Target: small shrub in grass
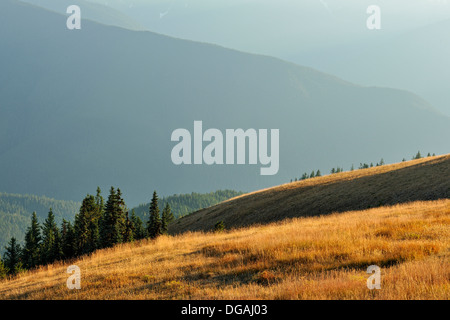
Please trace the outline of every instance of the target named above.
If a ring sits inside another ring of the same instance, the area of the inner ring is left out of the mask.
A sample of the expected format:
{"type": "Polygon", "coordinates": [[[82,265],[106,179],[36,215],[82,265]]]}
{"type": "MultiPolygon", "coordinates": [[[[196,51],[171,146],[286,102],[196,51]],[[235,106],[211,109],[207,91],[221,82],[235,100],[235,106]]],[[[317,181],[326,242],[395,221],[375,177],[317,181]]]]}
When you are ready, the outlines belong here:
{"type": "Polygon", "coordinates": [[[218,221],[215,225],[214,227],[214,231],[217,232],[223,232],[225,229],[225,225],[223,221],[218,221]]]}
{"type": "Polygon", "coordinates": [[[269,285],[274,283],[277,279],[277,277],[273,271],[268,270],[264,270],[264,271],[257,273],[253,278],[256,282],[262,285],[269,285]]]}

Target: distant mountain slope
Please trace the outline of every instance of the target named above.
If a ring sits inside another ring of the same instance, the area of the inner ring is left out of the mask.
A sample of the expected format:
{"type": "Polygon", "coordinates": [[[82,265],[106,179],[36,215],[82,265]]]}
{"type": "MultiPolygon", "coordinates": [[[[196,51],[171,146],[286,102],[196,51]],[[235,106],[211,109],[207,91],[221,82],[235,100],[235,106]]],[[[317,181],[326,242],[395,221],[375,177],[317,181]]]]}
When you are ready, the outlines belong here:
{"type": "Polygon", "coordinates": [[[4,252],[4,247],[11,237],[16,237],[20,244],[23,241],[26,230],[31,222],[31,215],[35,211],[41,225],[47,216],[50,207],[56,218],[57,224],[61,223],[63,218],[72,222],[81,205],[79,202],[57,200],[46,197],[40,197],[32,195],[25,195],[0,193],[0,252],[4,252]]]}
{"type": "MultiPolygon", "coordinates": [[[[232,190],[218,190],[218,191],[202,194],[197,193],[174,195],[160,198],[158,203],[161,211],[165,206],[167,202],[169,204],[175,217],[178,218],[187,215],[200,209],[206,208],[242,194],[243,193],[232,190]]],[[[145,223],[149,218],[149,209],[150,203],[142,204],[135,208],[134,208],[136,215],[144,219],[145,223]]]]}
{"type": "Polygon", "coordinates": [[[133,30],[146,30],[146,28],[141,25],[130,17],[123,13],[108,6],[83,0],[19,0],[22,2],[29,3],[55,12],[61,14],[65,15],[67,8],[71,5],[77,5],[81,7],[82,19],[88,19],[102,24],[121,27],[122,28],[133,30]]]}
{"type": "Polygon", "coordinates": [[[337,75],[348,80],[367,85],[373,85],[393,87],[413,91],[421,96],[448,115],[450,115],[450,65],[447,60],[450,55],[450,19],[415,29],[406,33],[384,40],[368,37],[363,41],[324,50],[302,54],[291,58],[292,61],[301,62],[327,72],[337,75]]]}
{"type": "Polygon", "coordinates": [[[78,200],[84,198],[86,190],[95,190],[98,185],[105,191],[112,185],[121,187],[128,206],[140,204],[155,189],[161,194],[200,192],[223,189],[254,190],[279,184],[302,172],[318,168],[325,172],[337,165],[383,158],[391,162],[417,150],[430,150],[438,154],[449,153],[450,119],[439,114],[423,99],[408,92],[385,88],[367,88],[351,84],[332,76],[266,56],[252,55],[215,46],[176,39],[149,32],[137,32],[85,21],[81,30],[67,31],[64,16],[11,0],[3,0],[0,6],[0,190],[12,193],[45,194],[56,198],[78,200]],[[231,129],[280,129],[280,169],[276,176],[259,176],[260,165],[175,166],[169,157],[174,144],[170,139],[174,129],[186,128],[192,132],[194,120],[202,120],[204,128],[231,129]]]}
{"type": "Polygon", "coordinates": [[[415,160],[389,165],[335,174],[282,185],[241,196],[182,218],[172,225],[170,231],[174,233],[202,230],[206,231],[212,230],[216,221],[223,221],[228,228],[238,227],[282,220],[286,218],[321,215],[352,210],[361,210],[369,208],[421,200],[433,200],[450,198],[450,155],[415,160]]]}

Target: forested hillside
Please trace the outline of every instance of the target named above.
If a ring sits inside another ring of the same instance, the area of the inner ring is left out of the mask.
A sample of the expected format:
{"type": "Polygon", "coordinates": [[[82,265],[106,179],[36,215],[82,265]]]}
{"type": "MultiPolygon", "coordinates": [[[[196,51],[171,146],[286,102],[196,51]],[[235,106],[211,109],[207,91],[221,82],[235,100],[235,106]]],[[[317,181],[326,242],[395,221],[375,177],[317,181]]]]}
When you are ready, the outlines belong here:
{"type": "Polygon", "coordinates": [[[80,203],[72,201],[67,201],[57,200],[43,196],[25,195],[2,193],[0,191],[0,252],[3,252],[5,246],[11,237],[15,237],[22,242],[27,227],[29,226],[32,213],[36,212],[39,219],[43,221],[47,215],[50,208],[52,209],[58,224],[64,219],[71,221],[80,207],[80,203]]]}
{"type": "MultiPolygon", "coordinates": [[[[9,240],[14,237],[22,243],[26,229],[30,224],[31,216],[33,212],[37,212],[37,217],[42,223],[47,216],[49,209],[52,208],[58,227],[61,223],[63,218],[73,223],[75,215],[79,210],[82,202],[56,200],[43,196],[11,194],[5,193],[0,193],[0,253],[4,252],[4,248],[9,240]]],[[[159,204],[161,211],[168,202],[176,219],[180,217],[201,209],[206,208],[228,199],[242,194],[243,193],[231,190],[220,190],[204,194],[196,193],[176,195],[161,198],[159,204]]],[[[135,210],[136,214],[146,223],[149,217],[149,203],[138,206],[135,210]]]]}
{"type": "MultiPolygon", "coordinates": [[[[226,200],[243,194],[244,193],[232,190],[219,190],[217,191],[203,194],[199,193],[183,194],[176,194],[171,196],[160,198],[160,208],[163,209],[168,202],[176,219],[201,209],[209,207],[226,200]]],[[[135,208],[134,208],[136,215],[147,221],[149,213],[149,203],[146,204],[142,204],[135,208]]]]}

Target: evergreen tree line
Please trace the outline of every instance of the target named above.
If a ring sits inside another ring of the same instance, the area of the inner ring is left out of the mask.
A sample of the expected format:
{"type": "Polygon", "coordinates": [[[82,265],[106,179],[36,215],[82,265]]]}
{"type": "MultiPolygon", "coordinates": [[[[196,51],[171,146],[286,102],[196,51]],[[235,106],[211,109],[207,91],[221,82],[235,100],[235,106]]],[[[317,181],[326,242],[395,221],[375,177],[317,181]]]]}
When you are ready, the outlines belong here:
{"type": "Polygon", "coordinates": [[[107,200],[105,204],[99,187],[95,196],[88,194],[83,200],[79,211],[76,215],[73,223],[63,219],[61,226],[57,226],[53,212],[51,208],[46,219],[41,227],[35,211],[32,215],[31,223],[26,232],[23,247],[19,245],[16,238],[12,237],[0,262],[0,279],[10,275],[14,275],[25,270],[52,263],[56,261],[70,259],[91,253],[98,249],[111,247],[117,244],[130,242],[147,238],[154,239],[163,234],[167,234],[169,224],[175,220],[170,206],[167,202],[161,213],[158,204],[158,196],[155,190],[149,208],[149,220],[145,223],[135,214],[134,209],[129,213],[122,196],[121,190],[111,187],[107,200]]]}
{"type": "MultiPolygon", "coordinates": [[[[290,182],[303,180],[321,176],[321,174],[320,170],[314,171],[314,170],[309,174],[305,172],[300,178],[291,179],[291,181],[290,182]]],[[[358,169],[365,169],[373,167],[383,166],[385,163],[383,158],[375,165],[372,163],[369,164],[365,163],[360,163],[358,169]]],[[[337,173],[344,172],[344,168],[339,166],[331,169],[330,173],[333,174],[337,173]]],[[[419,159],[423,158],[419,150],[412,158],[412,160],[419,159]]],[[[435,152],[432,155],[428,152],[427,157],[435,156],[435,152]]],[[[354,165],[352,164],[350,171],[354,171],[354,165]]],[[[407,161],[405,160],[407,159],[403,158],[402,162],[407,161]]]]}

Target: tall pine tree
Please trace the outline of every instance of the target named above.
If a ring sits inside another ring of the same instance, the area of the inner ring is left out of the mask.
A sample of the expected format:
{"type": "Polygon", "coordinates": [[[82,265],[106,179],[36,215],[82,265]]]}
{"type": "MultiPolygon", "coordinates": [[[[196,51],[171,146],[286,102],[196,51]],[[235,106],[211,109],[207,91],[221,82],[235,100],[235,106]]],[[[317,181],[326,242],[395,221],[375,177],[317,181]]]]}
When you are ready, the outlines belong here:
{"type": "Polygon", "coordinates": [[[134,241],[134,227],[133,223],[129,217],[128,212],[126,212],[125,227],[125,229],[123,237],[124,242],[130,242],[134,241]]]}
{"type": "Polygon", "coordinates": [[[20,246],[17,242],[16,238],[12,237],[8,244],[9,245],[5,247],[6,250],[4,254],[4,263],[6,267],[9,271],[9,274],[15,275],[16,274],[22,270],[21,254],[21,250],[20,246]]]}
{"type": "Polygon", "coordinates": [[[41,233],[40,226],[37,219],[36,212],[33,212],[31,220],[31,225],[27,230],[25,236],[25,242],[24,247],[22,251],[22,260],[25,267],[29,269],[36,267],[40,262],[40,253],[41,233]]]}
{"type": "Polygon", "coordinates": [[[163,234],[167,234],[168,232],[168,227],[170,223],[174,221],[174,216],[169,204],[170,203],[166,203],[162,213],[161,226],[161,230],[163,234]]]}
{"type": "Polygon", "coordinates": [[[133,225],[133,238],[136,240],[138,240],[146,238],[147,234],[147,232],[142,221],[140,217],[135,215],[135,210],[133,209],[131,213],[131,219],[130,217],[131,222],[133,225]]]}
{"type": "Polygon", "coordinates": [[[50,209],[47,218],[44,223],[42,229],[42,238],[43,236],[41,247],[41,264],[48,264],[61,259],[62,257],[61,238],[60,233],[55,221],[55,217],[53,213],[51,207],[50,209]]]}
{"type": "Polygon", "coordinates": [[[98,245],[99,237],[99,214],[100,212],[98,207],[96,198],[91,195],[87,195],[83,201],[79,212],[76,216],[74,225],[76,244],[76,254],[81,255],[86,254],[92,252],[97,249],[98,245]]]}
{"type": "Polygon", "coordinates": [[[122,243],[125,230],[125,205],[121,195],[120,189],[116,190],[112,187],[111,187],[109,196],[104,209],[101,220],[100,235],[100,242],[102,247],[110,247],[118,243],[122,243]]]}
{"type": "Polygon", "coordinates": [[[157,237],[162,234],[162,232],[161,227],[162,227],[160,215],[160,211],[158,205],[158,197],[156,191],[154,191],[153,195],[149,209],[149,219],[147,227],[148,238],[149,237],[153,239],[157,237]]]}
{"type": "Polygon", "coordinates": [[[75,230],[71,223],[63,219],[62,225],[61,228],[62,247],[63,257],[64,259],[68,259],[72,258],[76,256],[76,245],[75,230]]]}

